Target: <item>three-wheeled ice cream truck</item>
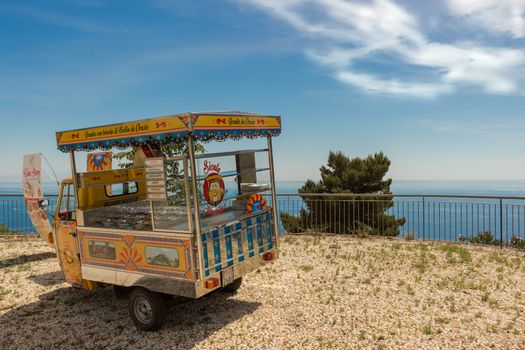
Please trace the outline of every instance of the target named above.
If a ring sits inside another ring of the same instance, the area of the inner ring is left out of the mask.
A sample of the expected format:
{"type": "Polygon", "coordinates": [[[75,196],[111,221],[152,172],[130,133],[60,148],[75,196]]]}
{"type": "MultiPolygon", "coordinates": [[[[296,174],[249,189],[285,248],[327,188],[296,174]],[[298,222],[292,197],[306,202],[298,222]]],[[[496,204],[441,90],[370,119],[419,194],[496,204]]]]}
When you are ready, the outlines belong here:
{"type": "Polygon", "coordinates": [[[70,153],[72,177],[62,182],[51,236],[66,280],[73,286],[90,290],[104,285],[113,285],[117,294],[128,296],[130,314],[136,326],[143,330],[155,330],[162,326],[164,314],[164,301],[170,296],[198,298],[220,288],[233,291],[240,287],[244,275],[262,265],[277,260],[279,242],[272,147],[272,138],[281,132],[281,117],[248,113],[211,112],[207,113],[189,113],[60,132],[56,133],[58,150],[70,153]],[[92,172],[77,172],[76,152],[115,149],[133,149],[134,159],[130,167],[92,172]],[[266,138],[266,145],[259,149],[198,153],[194,150],[197,143],[238,139],[266,138]],[[176,144],[185,151],[179,156],[169,156],[164,150],[176,144]]]}

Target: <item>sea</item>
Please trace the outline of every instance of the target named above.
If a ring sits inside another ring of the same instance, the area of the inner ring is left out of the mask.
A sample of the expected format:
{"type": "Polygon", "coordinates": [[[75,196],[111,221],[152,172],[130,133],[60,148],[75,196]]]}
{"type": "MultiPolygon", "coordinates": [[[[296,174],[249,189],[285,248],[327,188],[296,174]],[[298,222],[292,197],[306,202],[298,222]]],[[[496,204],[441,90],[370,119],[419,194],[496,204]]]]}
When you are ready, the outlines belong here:
{"type": "MultiPolygon", "coordinates": [[[[395,195],[414,195],[414,198],[398,198],[389,213],[406,219],[406,223],[399,229],[402,235],[412,234],[417,238],[424,238],[444,240],[461,240],[463,235],[473,235],[480,232],[489,231],[493,232],[496,238],[502,238],[506,241],[517,235],[525,239],[525,180],[394,180],[391,186],[391,192],[395,195]],[[433,198],[432,195],[510,197],[523,197],[524,199],[504,199],[501,211],[498,199],[478,198],[433,198]],[[422,203],[422,195],[427,195],[425,204],[422,203]]],[[[21,183],[0,183],[0,224],[0,228],[23,232],[35,232],[26,214],[22,198],[16,195],[21,194],[21,183]]],[[[292,214],[298,214],[304,204],[298,195],[284,199],[280,199],[279,210],[292,214]]],[[[305,181],[277,181],[276,188],[278,194],[296,194],[305,181]]],[[[58,185],[51,183],[44,183],[43,188],[52,206],[56,199],[54,195],[58,194],[58,185]]]]}
{"type": "MultiPolygon", "coordinates": [[[[401,195],[421,195],[425,194],[432,195],[436,195],[440,194],[447,195],[491,196],[514,197],[525,197],[525,180],[393,180],[391,187],[391,193],[401,195]]],[[[300,187],[304,185],[304,181],[277,181],[277,193],[286,193],[295,194],[300,187]]]]}
{"type": "MultiPolygon", "coordinates": [[[[394,194],[404,195],[408,194],[419,195],[426,194],[433,195],[437,194],[450,195],[496,196],[509,197],[525,197],[525,180],[394,180],[391,186],[391,192],[394,194]]],[[[299,188],[304,185],[305,181],[277,181],[276,187],[277,193],[296,194],[299,188]]],[[[0,184],[0,194],[5,195],[12,194],[16,195],[22,193],[21,188],[21,183],[6,182],[0,184]]],[[[51,183],[44,183],[43,186],[44,193],[51,195],[58,195],[58,185],[51,183]]]]}

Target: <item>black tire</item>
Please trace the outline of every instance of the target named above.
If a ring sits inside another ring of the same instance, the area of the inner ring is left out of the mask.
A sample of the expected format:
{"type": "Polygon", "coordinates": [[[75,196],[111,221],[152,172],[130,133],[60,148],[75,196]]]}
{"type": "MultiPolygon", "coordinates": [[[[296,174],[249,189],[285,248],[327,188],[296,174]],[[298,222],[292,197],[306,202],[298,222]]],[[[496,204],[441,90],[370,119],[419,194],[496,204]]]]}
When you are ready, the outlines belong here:
{"type": "Polygon", "coordinates": [[[230,293],[234,293],[241,287],[242,283],[242,277],[239,278],[235,280],[231,283],[230,284],[223,287],[223,291],[230,293]]]}
{"type": "Polygon", "coordinates": [[[128,308],[130,315],[134,322],[136,327],[140,330],[147,331],[153,331],[158,330],[162,326],[165,316],[165,306],[164,299],[160,293],[153,292],[146,289],[137,287],[132,290],[128,298],[128,308]]]}

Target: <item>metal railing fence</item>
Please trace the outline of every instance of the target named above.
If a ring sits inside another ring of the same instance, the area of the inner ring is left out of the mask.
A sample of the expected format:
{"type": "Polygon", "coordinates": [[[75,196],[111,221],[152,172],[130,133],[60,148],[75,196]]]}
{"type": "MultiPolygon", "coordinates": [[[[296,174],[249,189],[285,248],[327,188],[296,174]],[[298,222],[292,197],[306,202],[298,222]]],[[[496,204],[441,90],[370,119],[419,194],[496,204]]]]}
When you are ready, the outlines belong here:
{"type": "MultiPolygon", "coordinates": [[[[28,215],[26,209],[25,201],[23,195],[19,194],[0,194],[0,234],[31,234],[36,233],[34,228],[28,215]]],[[[49,204],[46,211],[51,215],[54,213],[56,207],[57,195],[47,195],[44,197],[48,200],[49,204]]]]}
{"type": "Polygon", "coordinates": [[[330,233],[383,235],[419,239],[504,245],[525,247],[525,197],[472,196],[468,195],[407,195],[357,194],[300,194],[277,194],[277,203],[280,214],[280,226],[285,232],[294,233],[317,231],[330,233]]]}
{"type": "MultiPolygon", "coordinates": [[[[280,215],[279,226],[284,233],[319,232],[346,234],[383,235],[419,239],[518,246],[525,247],[525,197],[509,197],[487,196],[420,194],[415,195],[349,194],[328,194],[277,194],[277,204],[280,215]]],[[[34,229],[26,212],[23,195],[0,194],[0,233],[35,233],[34,229]]],[[[55,211],[57,195],[49,195],[47,211],[51,214],[55,211]]],[[[271,206],[271,196],[266,198],[271,206]]]]}

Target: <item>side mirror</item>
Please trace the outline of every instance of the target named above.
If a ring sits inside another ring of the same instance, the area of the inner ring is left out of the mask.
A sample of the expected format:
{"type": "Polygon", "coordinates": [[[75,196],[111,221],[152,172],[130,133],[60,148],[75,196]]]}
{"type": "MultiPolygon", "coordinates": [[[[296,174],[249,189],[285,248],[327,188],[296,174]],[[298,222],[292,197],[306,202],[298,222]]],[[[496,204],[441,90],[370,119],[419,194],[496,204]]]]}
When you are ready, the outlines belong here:
{"type": "Polygon", "coordinates": [[[42,199],[44,200],[40,200],[38,203],[38,204],[40,208],[45,208],[49,205],[49,201],[46,199],[42,199]]]}

